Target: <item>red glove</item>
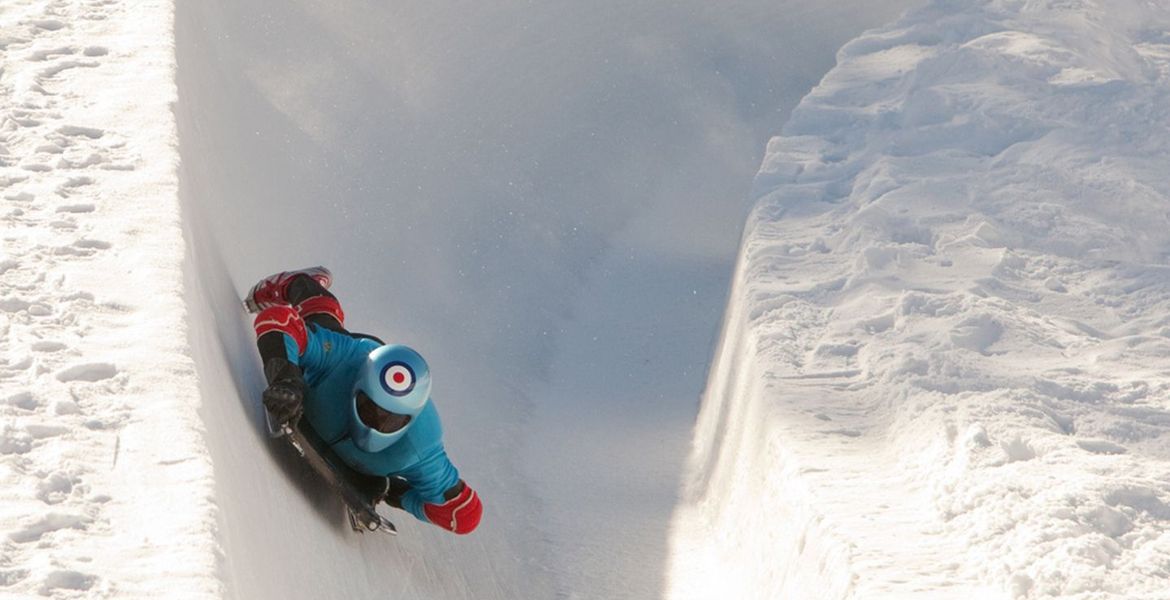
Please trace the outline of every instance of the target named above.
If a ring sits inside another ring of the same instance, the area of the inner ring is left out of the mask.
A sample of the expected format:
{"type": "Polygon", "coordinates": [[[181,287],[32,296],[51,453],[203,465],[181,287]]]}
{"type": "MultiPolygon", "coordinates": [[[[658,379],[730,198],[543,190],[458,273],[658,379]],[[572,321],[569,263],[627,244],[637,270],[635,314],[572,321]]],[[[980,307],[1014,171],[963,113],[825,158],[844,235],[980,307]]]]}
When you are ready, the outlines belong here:
{"type": "Polygon", "coordinates": [[[296,343],[301,354],[306,351],[308,343],[307,332],[303,319],[293,307],[286,305],[277,305],[262,310],[255,319],[254,326],[258,342],[266,333],[277,332],[289,335],[296,343]]]}
{"type": "Polygon", "coordinates": [[[481,519],[483,508],[477,493],[462,481],[463,485],[462,491],[453,498],[441,504],[435,504],[427,503],[423,505],[424,512],[431,523],[458,534],[466,534],[476,529],[481,519]]]}

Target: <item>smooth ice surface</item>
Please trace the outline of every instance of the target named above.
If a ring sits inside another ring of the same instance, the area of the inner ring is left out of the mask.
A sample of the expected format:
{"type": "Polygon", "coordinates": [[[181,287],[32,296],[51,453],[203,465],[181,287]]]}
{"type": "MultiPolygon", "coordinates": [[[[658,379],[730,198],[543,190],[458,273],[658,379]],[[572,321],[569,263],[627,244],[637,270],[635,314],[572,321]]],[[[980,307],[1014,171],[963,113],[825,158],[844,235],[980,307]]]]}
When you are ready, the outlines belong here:
{"type": "Polygon", "coordinates": [[[698,420],[684,499],[674,514],[668,592],[670,598],[1166,598],[1170,576],[1170,401],[1170,373],[1169,180],[1170,7],[1143,1],[938,1],[889,27],[867,33],[841,49],[838,66],[801,103],[778,137],[771,140],[754,188],[758,200],[745,233],[722,340],[698,420]]]}
{"type": "Polygon", "coordinates": [[[904,3],[738,2],[502,2],[416,5],[210,0],[180,4],[177,18],[183,194],[194,260],[189,269],[195,344],[216,471],[228,586],[239,597],[326,595],[336,589],[359,597],[387,589],[406,597],[654,597],[661,592],[666,530],[747,204],[748,188],[767,136],[831,65],[836,48],[861,30],[894,19],[904,3]],[[247,325],[233,300],[254,280],[274,270],[319,263],[331,266],[352,328],[416,346],[429,359],[452,458],[486,502],[482,529],[462,540],[401,517],[399,540],[359,539],[344,531],[328,498],[308,497],[297,468],[261,439],[255,397],[261,386],[247,325]]]}

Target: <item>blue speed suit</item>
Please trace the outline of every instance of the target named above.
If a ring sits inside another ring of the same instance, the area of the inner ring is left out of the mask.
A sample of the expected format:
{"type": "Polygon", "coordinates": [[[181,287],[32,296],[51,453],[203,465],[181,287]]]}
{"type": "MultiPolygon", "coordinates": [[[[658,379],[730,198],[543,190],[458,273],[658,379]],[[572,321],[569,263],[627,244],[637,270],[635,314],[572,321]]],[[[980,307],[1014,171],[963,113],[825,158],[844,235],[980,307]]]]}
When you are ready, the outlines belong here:
{"type": "Polygon", "coordinates": [[[336,455],[354,470],[367,475],[391,478],[390,494],[386,501],[409,512],[419,519],[459,533],[467,533],[479,522],[479,498],[461,479],[444,448],[441,423],[433,402],[428,398],[420,413],[412,419],[404,434],[385,449],[371,453],[357,446],[349,434],[355,403],[355,379],[370,353],[384,345],[379,339],[346,331],[342,325],[344,317],[336,298],[310,277],[293,278],[287,286],[288,305],[267,307],[256,318],[257,343],[268,374],[271,359],[283,359],[300,370],[307,391],[303,401],[303,418],[336,455]],[[473,524],[467,513],[476,510],[473,524]]]}

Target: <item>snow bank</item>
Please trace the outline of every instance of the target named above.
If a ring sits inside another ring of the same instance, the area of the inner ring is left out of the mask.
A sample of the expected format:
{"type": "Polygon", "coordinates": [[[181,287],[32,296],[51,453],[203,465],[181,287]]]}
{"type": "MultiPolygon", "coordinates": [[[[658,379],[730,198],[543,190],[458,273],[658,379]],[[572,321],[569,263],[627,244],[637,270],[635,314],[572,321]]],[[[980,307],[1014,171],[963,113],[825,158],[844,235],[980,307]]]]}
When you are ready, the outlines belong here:
{"type": "Polygon", "coordinates": [[[5,533],[0,552],[0,596],[211,598],[219,596],[210,459],[202,440],[193,363],[188,353],[181,273],[183,248],[177,197],[174,63],[171,1],[134,2],[65,0],[53,2],[16,0],[0,7],[0,206],[4,242],[0,254],[0,458],[0,525],[5,533]]]}
{"type": "Polygon", "coordinates": [[[939,2],[890,27],[864,35],[840,50],[839,64],[801,104],[780,136],[772,140],[755,185],[759,202],[747,226],[724,331],[696,429],[686,499],[675,512],[668,588],[672,597],[898,598],[975,597],[1164,598],[1170,573],[1170,443],[1170,369],[1170,273],[1164,263],[1170,246],[1170,179],[1165,168],[1170,128],[1170,8],[1147,2],[1041,1],[939,2]]]}

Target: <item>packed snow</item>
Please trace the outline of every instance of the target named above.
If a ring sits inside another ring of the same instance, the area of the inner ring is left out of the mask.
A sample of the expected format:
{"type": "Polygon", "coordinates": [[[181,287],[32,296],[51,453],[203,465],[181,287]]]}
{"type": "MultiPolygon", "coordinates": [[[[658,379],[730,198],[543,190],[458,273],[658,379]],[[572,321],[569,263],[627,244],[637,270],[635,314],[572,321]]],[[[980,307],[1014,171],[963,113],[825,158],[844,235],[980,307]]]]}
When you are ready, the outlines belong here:
{"type": "Polygon", "coordinates": [[[187,323],[180,266],[184,254],[177,196],[174,61],[170,40],[171,2],[12,1],[0,7],[0,209],[4,244],[0,253],[0,500],[0,596],[213,598],[219,595],[211,466],[197,409],[200,402],[186,337],[187,323]]]}
{"type": "Polygon", "coordinates": [[[941,1],[844,46],[837,65],[800,105],[769,149],[755,184],[758,202],[746,230],[722,339],[698,421],[686,496],[674,515],[669,597],[677,598],[1166,598],[1170,597],[1170,367],[1170,213],[1167,159],[1170,143],[1170,6],[1142,1],[941,1]]]}
{"type": "Polygon", "coordinates": [[[265,1],[8,0],[0,8],[0,382],[0,597],[361,598],[1170,598],[1170,400],[1170,273],[1169,269],[1170,6],[1138,0],[941,0],[844,45],[833,67],[767,146],[688,460],[682,460],[742,211],[752,149],[827,68],[838,44],[910,3],[745,2],[715,10],[710,3],[501,4],[414,8],[265,1]],[[335,268],[337,290],[356,328],[418,346],[431,362],[452,458],[486,500],[482,529],[462,539],[397,514],[397,539],[349,532],[337,498],[316,486],[299,459],[264,436],[256,394],[263,385],[240,292],[269,271],[321,262],[335,268]]]}

